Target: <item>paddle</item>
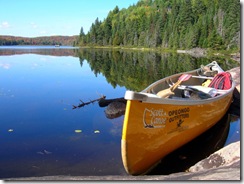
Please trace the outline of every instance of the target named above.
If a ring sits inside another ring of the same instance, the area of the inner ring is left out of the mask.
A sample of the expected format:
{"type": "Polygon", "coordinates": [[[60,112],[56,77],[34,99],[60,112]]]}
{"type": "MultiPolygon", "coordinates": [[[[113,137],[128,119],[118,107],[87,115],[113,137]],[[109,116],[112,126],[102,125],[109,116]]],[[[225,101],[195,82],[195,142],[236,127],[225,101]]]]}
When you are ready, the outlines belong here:
{"type": "Polygon", "coordinates": [[[187,74],[182,74],[179,78],[177,82],[169,88],[167,89],[162,90],[157,93],[158,96],[162,98],[168,98],[169,96],[174,94],[174,92],[173,92],[181,83],[181,82],[189,80],[192,76],[193,75],[187,74]]]}

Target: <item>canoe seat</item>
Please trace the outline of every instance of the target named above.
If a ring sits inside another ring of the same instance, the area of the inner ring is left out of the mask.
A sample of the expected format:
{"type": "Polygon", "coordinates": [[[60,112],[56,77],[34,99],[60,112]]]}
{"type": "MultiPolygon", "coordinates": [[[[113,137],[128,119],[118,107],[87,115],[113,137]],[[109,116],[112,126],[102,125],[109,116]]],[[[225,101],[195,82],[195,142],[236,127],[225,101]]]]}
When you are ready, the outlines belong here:
{"type": "Polygon", "coordinates": [[[196,85],[190,86],[191,85],[187,86],[181,86],[178,88],[182,90],[182,97],[185,98],[193,98],[193,97],[197,99],[204,99],[211,98],[215,96],[216,96],[217,92],[217,90],[213,88],[201,86],[202,85],[196,85]]]}
{"type": "MultiPolygon", "coordinates": [[[[198,95],[202,96],[202,99],[215,97],[216,96],[224,94],[228,92],[230,90],[225,90],[217,89],[210,87],[206,87],[198,85],[192,86],[185,86],[182,85],[178,87],[178,89],[182,89],[181,90],[186,93],[188,93],[184,91],[190,91],[190,93],[193,92],[198,93],[198,95]]],[[[186,95],[188,94],[183,94],[186,95]]],[[[188,97],[190,97],[189,95],[188,97]]]]}

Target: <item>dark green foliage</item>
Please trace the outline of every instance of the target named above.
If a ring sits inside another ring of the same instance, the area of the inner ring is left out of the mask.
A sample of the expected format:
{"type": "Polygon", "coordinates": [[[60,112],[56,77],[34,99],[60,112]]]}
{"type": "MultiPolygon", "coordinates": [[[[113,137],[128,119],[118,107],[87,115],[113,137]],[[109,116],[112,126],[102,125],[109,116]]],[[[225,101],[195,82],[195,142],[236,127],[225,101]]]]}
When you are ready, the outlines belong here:
{"type": "Polygon", "coordinates": [[[101,74],[105,76],[108,83],[110,83],[114,88],[118,85],[123,86],[130,90],[140,91],[144,89],[149,85],[158,80],[170,75],[195,69],[202,65],[206,65],[211,60],[217,60],[221,67],[225,70],[236,67],[238,65],[234,62],[226,62],[226,58],[223,59],[219,58],[195,58],[189,55],[172,53],[168,53],[139,51],[133,51],[129,50],[123,51],[120,49],[80,49],[78,53],[80,60],[81,66],[83,65],[83,61],[86,60],[95,75],[101,74]]]}
{"type": "Polygon", "coordinates": [[[218,49],[240,48],[240,2],[237,0],[168,0],[139,0],[137,4],[121,10],[116,6],[112,12],[111,10],[106,19],[101,22],[97,19],[95,21],[92,25],[89,32],[81,38],[85,37],[86,37],[87,42],[85,42],[80,39],[79,45],[82,46],[86,45],[105,46],[117,46],[150,47],[157,47],[179,49],[188,49],[196,47],[218,49]]]}

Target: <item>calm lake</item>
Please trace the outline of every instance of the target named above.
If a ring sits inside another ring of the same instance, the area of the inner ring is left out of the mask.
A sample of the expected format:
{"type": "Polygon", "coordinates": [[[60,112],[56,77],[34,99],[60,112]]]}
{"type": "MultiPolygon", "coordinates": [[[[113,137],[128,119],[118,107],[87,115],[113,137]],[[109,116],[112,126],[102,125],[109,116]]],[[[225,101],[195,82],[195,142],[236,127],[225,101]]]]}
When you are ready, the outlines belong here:
{"type": "MultiPolygon", "coordinates": [[[[112,50],[81,49],[70,47],[34,46],[19,46],[17,47],[0,47],[0,114],[1,118],[0,125],[0,178],[63,175],[87,175],[91,176],[104,175],[127,175],[123,167],[120,150],[120,145],[123,120],[123,115],[113,119],[107,118],[105,111],[106,107],[100,107],[97,102],[85,106],[78,109],[72,109],[74,105],[92,100],[97,99],[104,95],[109,99],[123,97],[126,90],[140,91],[156,80],[175,73],[182,72],[197,68],[201,65],[216,60],[225,71],[240,65],[234,61],[215,58],[195,58],[186,55],[166,54],[151,52],[112,50]]],[[[240,139],[240,118],[232,116],[218,125],[217,132],[222,127],[218,140],[222,140],[220,147],[240,139]]],[[[201,150],[201,153],[209,154],[207,150],[201,150]]]]}

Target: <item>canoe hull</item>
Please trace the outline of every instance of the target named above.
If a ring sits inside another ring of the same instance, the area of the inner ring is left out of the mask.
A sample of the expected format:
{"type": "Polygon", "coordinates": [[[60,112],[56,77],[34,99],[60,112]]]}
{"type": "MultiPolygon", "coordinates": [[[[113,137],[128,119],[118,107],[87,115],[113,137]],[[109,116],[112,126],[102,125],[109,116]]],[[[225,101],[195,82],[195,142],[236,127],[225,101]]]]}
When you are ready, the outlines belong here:
{"type": "Polygon", "coordinates": [[[220,120],[227,111],[232,101],[232,89],[231,91],[219,97],[199,103],[193,102],[184,102],[166,103],[154,103],[145,101],[129,99],[127,103],[122,134],[121,147],[122,158],[125,169],[129,174],[136,175],[145,174],[151,169],[164,157],[171,152],[192,140],[210,128],[220,120]]]}

